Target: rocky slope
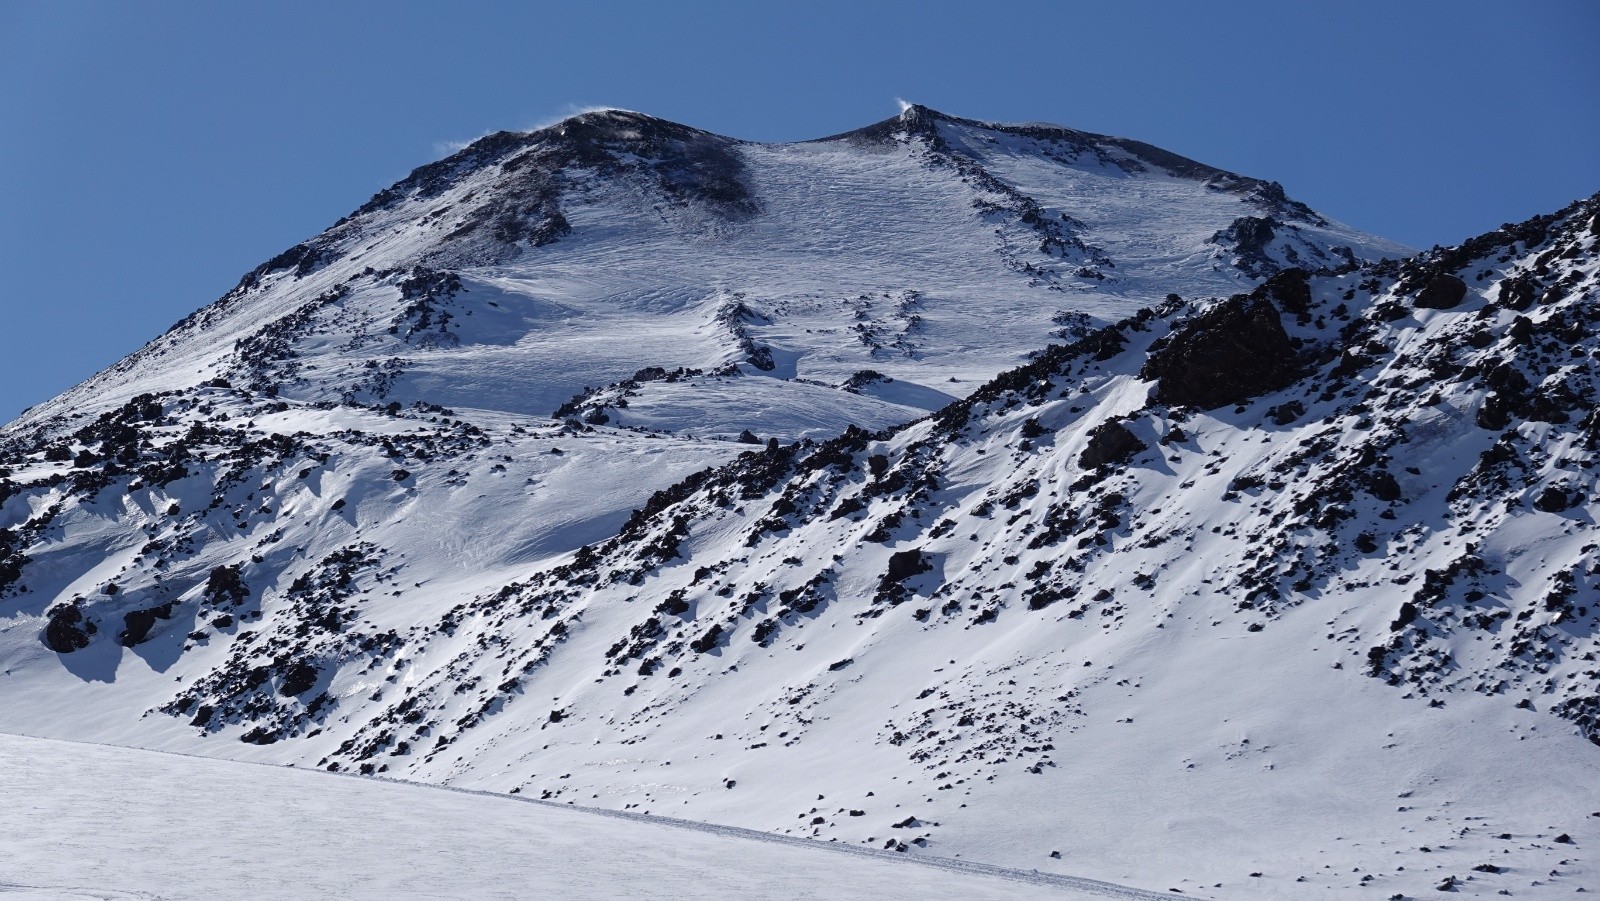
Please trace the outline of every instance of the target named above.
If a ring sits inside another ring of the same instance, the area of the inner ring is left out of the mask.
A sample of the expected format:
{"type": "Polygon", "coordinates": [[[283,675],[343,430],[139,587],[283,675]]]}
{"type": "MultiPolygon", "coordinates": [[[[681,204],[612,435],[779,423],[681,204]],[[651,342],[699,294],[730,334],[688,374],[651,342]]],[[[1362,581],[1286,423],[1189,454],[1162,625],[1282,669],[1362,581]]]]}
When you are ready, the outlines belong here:
{"type": "Polygon", "coordinates": [[[0,457],[0,642],[12,729],[433,781],[1083,875],[1193,895],[1351,890],[1572,891],[1593,873],[1582,847],[1600,837],[1585,798],[1597,767],[1600,544],[1594,536],[1599,199],[1402,261],[1259,183],[1130,142],[1049,127],[984,125],[915,108],[888,123],[807,145],[749,145],[626,113],[589,114],[542,133],[494,136],[398,185],[110,371],[7,427],[0,457]]]}
{"type": "Polygon", "coordinates": [[[284,252],[246,275],[236,288],[116,366],[20,418],[10,433],[56,432],[146,393],[186,389],[218,378],[237,388],[291,401],[409,405],[417,401],[546,417],[560,406],[617,425],[734,436],[744,429],[823,438],[851,422],[881,428],[936,409],[1064,333],[1120,318],[1152,297],[1230,293],[1289,264],[1318,265],[1405,255],[1407,249],[1330,222],[1268,183],[1227,173],[1139,143],[1057,128],[989,125],[913,107],[900,117],[832,139],[778,146],[741,142],[627,111],[590,112],[538,132],[494,134],[390,187],[319,236],[284,252]]]}

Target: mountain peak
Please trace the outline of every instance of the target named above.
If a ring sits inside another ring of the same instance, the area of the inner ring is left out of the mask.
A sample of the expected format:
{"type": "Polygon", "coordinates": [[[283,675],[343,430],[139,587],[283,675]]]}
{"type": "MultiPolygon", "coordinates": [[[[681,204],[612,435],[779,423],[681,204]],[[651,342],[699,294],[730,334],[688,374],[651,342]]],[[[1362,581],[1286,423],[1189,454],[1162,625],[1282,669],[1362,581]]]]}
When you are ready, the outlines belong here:
{"type": "Polygon", "coordinates": [[[554,132],[560,134],[568,133],[575,129],[594,129],[609,130],[622,129],[667,130],[706,133],[686,125],[640,112],[621,108],[601,108],[579,112],[545,128],[535,130],[532,134],[554,132]]]}
{"type": "Polygon", "coordinates": [[[952,120],[956,117],[950,116],[923,104],[906,102],[903,107],[899,117],[904,122],[911,123],[930,122],[944,120],[952,120]]]}
{"type": "Polygon", "coordinates": [[[1444,867],[1459,873],[1568,871],[1565,829],[1584,847],[1599,743],[1600,549],[1592,537],[1600,450],[1595,203],[1397,263],[1394,245],[1299,210],[1276,185],[1229,174],[1137,142],[1044,125],[992,125],[909,104],[895,117],[832,142],[741,142],[627,110],[590,110],[534,132],[499,132],[422,169],[323,233],[279,255],[143,349],[0,431],[0,675],[5,729],[416,780],[736,824],[851,845],[1043,866],[1172,858],[1183,890],[1260,883],[1260,898],[1359,885],[1419,895],[1444,867]],[[1352,803],[1325,805],[1316,832],[1267,828],[1304,819],[1306,801],[1353,787],[1352,803]],[[1232,816],[1219,853],[1208,810],[1232,816]],[[1504,782],[1522,775],[1551,782],[1543,795],[1504,782]]]}
{"type": "MultiPolygon", "coordinates": [[[[995,124],[957,117],[914,102],[890,119],[835,138],[781,145],[741,141],[624,108],[589,109],[537,130],[494,132],[437,162],[422,166],[316,237],[290,248],[253,270],[217,306],[198,312],[157,341],[201,356],[182,378],[277,386],[304,399],[389,400],[396,390],[416,400],[462,402],[452,389],[410,378],[285,380],[280,375],[306,367],[246,361],[230,353],[237,335],[215,348],[199,334],[218,321],[266,343],[267,317],[295,309],[333,318],[344,302],[322,299],[339,291],[406,292],[391,274],[421,267],[470,279],[475,268],[509,266],[538,279],[551,278],[551,257],[595,262],[564,289],[587,299],[596,272],[610,273],[624,295],[645,298],[670,286],[677,303],[726,295],[728,305],[776,309],[846,290],[868,297],[965,296],[967,285],[984,283],[995,302],[1019,312],[1018,329],[980,355],[979,369],[942,373],[938,380],[993,374],[996,366],[1055,337],[1072,313],[1105,321],[1125,314],[1141,297],[1227,295],[1285,267],[1332,267],[1408,251],[1315,216],[1268,183],[1223,172],[1143,144],[1054,126],[995,124]],[[663,265],[678,273],[659,282],[663,265]]],[[[898,354],[912,360],[939,341],[929,320],[901,298],[905,310],[852,310],[849,322],[810,323],[799,335],[846,327],[865,356],[827,378],[843,384],[861,370],[885,372],[898,354]]],[[[741,333],[741,355],[672,353],[593,373],[594,381],[556,379],[514,404],[519,413],[553,410],[580,388],[617,382],[642,365],[716,369],[747,357],[773,364],[783,355],[741,333]]],[[[352,347],[377,347],[384,334],[402,335],[393,365],[417,374],[446,360],[430,355],[413,361],[410,316],[376,298],[342,326],[352,347]]],[[[125,383],[113,399],[88,386],[28,414],[31,420],[82,407],[88,395],[119,404],[138,393],[133,384],[168,384],[153,373],[179,357],[154,349],[127,362],[149,376],[103,375],[94,384],[125,383]]],[[[334,345],[317,350],[307,312],[305,351],[332,367],[349,364],[334,345]]],[[[788,337],[774,346],[808,360],[813,339],[788,337]]],[[[510,334],[481,340],[516,342],[531,327],[513,317],[510,334]]],[[[507,309],[474,311],[474,326],[507,309]]],[[[452,335],[468,322],[464,311],[444,329],[452,335]]],[[[949,398],[931,387],[924,399],[949,398]]]]}

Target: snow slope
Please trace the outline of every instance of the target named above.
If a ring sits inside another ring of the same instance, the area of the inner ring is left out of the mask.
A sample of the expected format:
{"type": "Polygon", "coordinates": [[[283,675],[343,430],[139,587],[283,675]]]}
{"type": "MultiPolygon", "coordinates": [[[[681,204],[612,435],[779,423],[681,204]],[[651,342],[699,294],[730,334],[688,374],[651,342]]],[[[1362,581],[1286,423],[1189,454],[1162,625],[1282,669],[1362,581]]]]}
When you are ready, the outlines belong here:
{"type": "MultiPolygon", "coordinates": [[[[492,135],[392,187],[323,234],[258,267],[235,290],[105,373],[24,415],[13,430],[96,414],[140,394],[186,388],[219,377],[290,399],[438,404],[543,417],[585,388],[614,385],[648,366],[745,375],[690,403],[659,397],[652,381],[626,409],[596,402],[617,424],[700,434],[705,416],[775,405],[795,412],[756,421],[784,438],[828,436],[851,422],[876,428],[916,417],[1017,362],[1063,328],[1115,319],[1170,291],[1188,296],[1228,294],[1283,265],[1253,262],[1259,254],[1329,263],[1403,255],[1407,249],[1338,225],[1283,197],[1281,189],[1130,142],[1063,129],[990,125],[914,107],[898,118],[840,137],[781,146],[741,142],[630,112],[590,112],[539,132],[492,135]],[[890,400],[836,390],[867,368],[925,388],[890,400]],[[1220,236],[1243,217],[1277,221],[1282,235],[1248,245],[1220,236]]],[[[731,437],[742,429],[718,422],[711,431],[731,437]]]]}
{"type": "Polygon", "coordinates": [[[1344,896],[1352,891],[1550,894],[1593,885],[1597,622],[1595,521],[1597,200],[1401,262],[1369,262],[1385,250],[1259,183],[1128,141],[1050,127],[986,125],[914,108],[890,122],[807,145],[748,145],[629,113],[590,114],[543,133],[494,136],[402,182],[326,233],[247,276],[239,289],[108,371],[0,433],[0,725],[13,731],[408,779],[709,822],[913,855],[949,856],[1203,896],[1344,896]]]}
{"type": "Polygon", "coordinates": [[[1160,897],[1119,887],[968,864],[930,862],[791,841],[733,830],[612,815],[495,796],[140,751],[0,735],[0,771],[9,801],[0,811],[8,848],[0,863],[0,897],[38,899],[216,897],[287,898],[712,898],[771,899],[883,897],[984,899],[1047,898],[1067,899],[1160,897]]]}

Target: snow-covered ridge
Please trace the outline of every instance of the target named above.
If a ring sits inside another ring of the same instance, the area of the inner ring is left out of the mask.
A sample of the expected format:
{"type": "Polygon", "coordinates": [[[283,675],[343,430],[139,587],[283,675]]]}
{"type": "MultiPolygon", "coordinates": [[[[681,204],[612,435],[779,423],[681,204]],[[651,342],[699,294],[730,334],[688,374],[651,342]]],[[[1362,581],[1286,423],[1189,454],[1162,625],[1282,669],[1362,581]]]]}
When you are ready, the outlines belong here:
{"type": "Polygon", "coordinates": [[[1064,131],[986,126],[914,109],[875,132],[797,145],[750,144],[593,113],[595,159],[635,146],[624,162],[505,165],[522,153],[564,155],[562,137],[518,137],[372,204],[317,256],[271,268],[113,370],[0,432],[0,654],[5,728],[510,792],[901,851],[971,858],[1202,896],[1431,889],[1569,891],[1589,879],[1596,726],[1595,358],[1597,200],[1409,259],[1352,264],[1319,237],[1329,268],[1290,268],[1282,236],[1336,231],[1248,186],[1064,131]],[[451,223],[534,168],[559,183],[554,204],[571,230],[541,245],[451,223]],[[674,199],[657,162],[735,154],[742,194],[674,199]],[[1272,224],[1262,267],[1210,242],[1243,208],[1272,224]]]}
{"type": "MultiPolygon", "coordinates": [[[[244,276],[238,287],[106,372],[24,415],[9,431],[59,428],[144,393],[197,386],[218,378],[302,400],[430,402],[544,416],[584,389],[618,383],[643,367],[776,377],[696,392],[695,411],[801,405],[815,410],[812,430],[770,430],[786,437],[905,422],[1023,358],[1083,317],[1107,322],[1169,292],[1198,296],[1229,294],[1286,265],[1331,265],[1405,254],[1407,249],[1337,225],[1286,199],[1277,186],[1212,169],[1144,145],[1067,130],[986,125],[914,107],[904,115],[851,135],[796,144],[754,145],[627,111],[591,111],[537,132],[493,134],[397,183],[315,238],[291,248],[244,276]],[[864,369],[910,383],[888,400],[836,390],[864,369]],[[737,329],[724,316],[733,304],[750,313],[737,329]]],[[[611,422],[685,432],[682,391],[653,388],[611,422]]]]}

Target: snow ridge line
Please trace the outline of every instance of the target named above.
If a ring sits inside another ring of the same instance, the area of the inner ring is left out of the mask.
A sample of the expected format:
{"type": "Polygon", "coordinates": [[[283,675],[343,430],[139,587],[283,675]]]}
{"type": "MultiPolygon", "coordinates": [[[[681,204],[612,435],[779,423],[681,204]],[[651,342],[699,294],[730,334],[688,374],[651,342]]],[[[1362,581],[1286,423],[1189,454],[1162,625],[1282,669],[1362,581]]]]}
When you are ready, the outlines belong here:
{"type": "MultiPolygon", "coordinates": [[[[914,864],[1038,885],[1059,887],[1111,898],[1155,900],[1170,899],[1171,895],[1088,878],[1019,870],[986,863],[949,858],[893,853],[877,849],[770,833],[757,830],[684,819],[556,802],[485,790],[456,787],[381,776],[329,771],[147,748],[39,736],[16,732],[0,732],[5,735],[52,743],[93,746],[313,774],[318,776],[349,778],[486,797],[587,814],[690,830],[721,836],[866,856],[900,864],[914,864]]],[[[39,887],[0,883],[0,893],[17,888],[35,889],[39,887]]]]}
{"type": "Polygon", "coordinates": [[[699,821],[563,803],[495,792],[349,773],[328,773],[387,782],[506,799],[564,810],[576,810],[595,815],[663,825],[728,837],[805,847],[866,856],[899,863],[911,863],[1038,885],[1055,886],[1115,898],[1142,899],[1168,899],[1170,895],[1087,878],[1019,870],[986,863],[950,858],[905,854],[834,842],[827,842],[699,821]]]}
{"type": "Polygon", "coordinates": [[[21,892],[50,892],[59,897],[73,897],[103,901],[118,901],[118,899],[152,899],[152,901],[162,901],[166,896],[144,892],[67,886],[40,885],[6,882],[0,882],[0,896],[21,892]]]}

